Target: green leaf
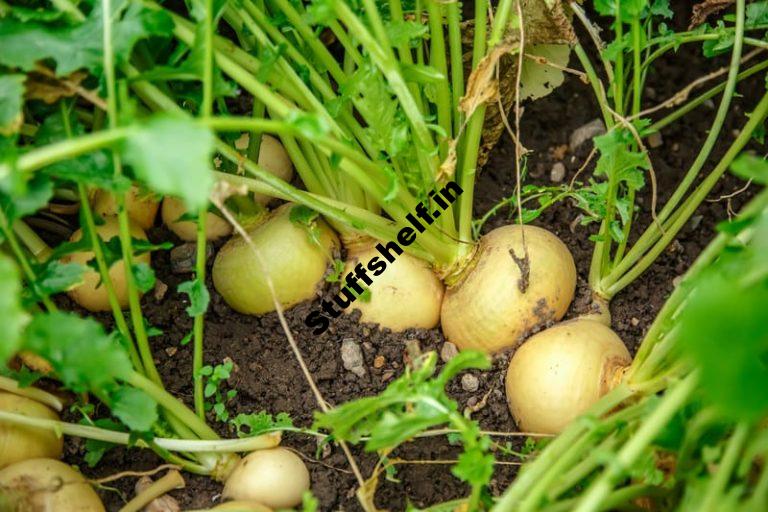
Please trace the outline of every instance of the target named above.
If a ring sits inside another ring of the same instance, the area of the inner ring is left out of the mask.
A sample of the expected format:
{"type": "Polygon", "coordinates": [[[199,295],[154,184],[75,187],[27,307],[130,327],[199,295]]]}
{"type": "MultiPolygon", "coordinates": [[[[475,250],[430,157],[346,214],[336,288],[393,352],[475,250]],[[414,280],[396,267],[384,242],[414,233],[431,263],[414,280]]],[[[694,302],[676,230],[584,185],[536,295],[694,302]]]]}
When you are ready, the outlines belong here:
{"type": "Polygon", "coordinates": [[[133,276],[135,281],[135,283],[140,292],[145,293],[151,290],[155,285],[156,280],[154,270],[147,264],[143,262],[140,262],[132,265],[133,276]]]}
{"type": "Polygon", "coordinates": [[[158,420],[157,405],[152,398],[142,391],[131,387],[122,387],[112,394],[112,413],[133,431],[142,432],[149,431],[154,423],[158,420]]]}
{"type": "Polygon", "coordinates": [[[303,135],[311,139],[324,136],[330,132],[330,127],[327,120],[318,115],[297,111],[291,111],[285,118],[286,122],[293,126],[303,135]]]}
{"type": "Polygon", "coordinates": [[[692,284],[686,299],[686,304],[678,318],[680,337],[684,348],[701,370],[701,385],[707,397],[714,402],[723,414],[734,420],[755,420],[764,416],[768,410],[768,394],[754,391],[768,389],[768,324],[765,320],[765,306],[768,302],[768,261],[765,256],[768,245],[768,214],[764,213],[750,225],[751,239],[748,245],[737,244],[731,247],[692,284]]]}
{"type": "MultiPolygon", "coordinates": [[[[53,177],[93,186],[110,191],[127,191],[131,182],[123,176],[115,177],[113,169],[112,158],[106,150],[100,150],[53,164],[44,168],[39,172],[53,177]]],[[[45,118],[35,137],[35,145],[40,147],[72,137],[84,134],[85,130],[77,118],[73,109],[68,115],[68,120],[60,110],[45,118]]]]}
{"type": "Polygon", "coordinates": [[[764,158],[749,154],[743,154],[732,163],[730,168],[733,174],[747,180],[751,180],[757,183],[765,185],[768,184],[768,161],[764,158]]]}
{"type": "Polygon", "coordinates": [[[487,483],[493,474],[494,462],[494,457],[479,448],[474,447],[462,453],[459,457],[458,462],[452,471],[455,476],[471,485],[483,485],[487,483]]]}
{"type": "Polygon", "coordinates": [[[24,87],[25,75],[19,74],[0,75],[0,135],[8,136],[19,131],[23,121],[22,107],[24,102],[23,96],[24,94],[24,87]]]}
{"type": "Polygon", "coordinates": [[[257,436],[267,431],[291,428],[294,426],[290,415],[284,412],[280,413],[275,416],[264,411],[251,414],[239,414],[229,422],[236,428],[238,437],[257,436]]]}
{"type": "Polygon", "coordinates": [[[116,379],[123,380],[130,376],[133,370],[128,354],[114,338],[106,334],[102,324],[91,318],[81,318],[71,313],[53,312],[35,315],[26,332],[26,340],[23,347],[41,356],[50,362],[60,380],[70,389],[75,392],[95,391],[100,393],[116,387],[116,379]]]}
{"type": "Polygon", "coordinates": [[[753,2],[746,5],[745,16],[745,23],[746,27],[751,27],[768,24],[768,1],[756,1],[758,2],[753,2]]]}
{"type": "Polygon", "coordinates": [[[36,276],[35,289],[38,294],[51,295],[72,289],[75,286],[81,283],[86,267],[77,263],[63,263],[57,259],[53,259],[39,266],[36,272],[36,276]]]}
{"type": "MultiPolygon", "coordinates": [[[[100,440],[86,439],[84,445],[85,451],[84,460],[90,468],[95,467],[103,457],[106,452],[113,448],[117,447],[118,445],[100,440]]],[[[119,432],[123,432],[122,426],[111,419],[105,418],[92,421],[84,419],[79,422],[85,425],[92,425],[100,428],[119,432]]]]}
{"type": "Polygon", "coordinates": [[[18,268],[11,258],[0,252],[0,325],[2,329],[2,342],[0,342],[0,367],[4,366],[8,359],[17,352],[21,345],[21,332],[29,320],[28,314],[22,308],[20,299],[22,286],[18,268]]]}
{"type": "Polygon", "coordinates": [[[411,46],[416,44],[427,35],[429,30],[427,24],[419,23],[415,21],[406,21],[398,20],[385,25],[385,31],[392,46],[397,47],[404,45],[411,46]]]}
{"type": "Polygon", "coordinates": [[[49,177],[38,173],[31,175],[27,173],[22,175],[12,170],[12,175],[5,179],[0,181],[0,205],[10,222],[33,213],[47,205],[53,194],[53,184],[49,177]]]}
{"type": "Polygon", "coordinates": [[[210,295],[204,284],[199,279],[195,278],[195,279],[184,282],[178,285],[177,290],[180,293],[187,293],[190,303],[190,304],[186,309],[187,314],[192,317],[203,315],[207,311],[210,300],[210,295]]]}
{"type": "Polygon", "coordinates": [[[211,171],[211,160],[214,138],[211,131],[196,124],[190,119],[163,114],[155,116],[129,136],[124,144],[123,155],[127,163],[133,166],[135,174],[158,193],[180,197],[189,209],[196,210],[206,206],[213,183],[213,177],[211,171]]]}
{"type": "MultiPolygon", "coordinates": [[[[10,17],[0,18],[0,64],[30,72],[39,60],[52,59],[56,62],[56,71],[59,76],[68,74],[83,67],[98,75],[101,71],[103,56],[103,21],[101,3],[96,3],[87,19],[82,23],[74,26],[62,25],[50,25],[34,22],[22,22],[10,17]]],[[[113,2],[112,25],[112,35],[113,49],[117,65],[127,61],[132,49],[136,42],[152,35],[167,36],[172,32],[173,22],[164,11],[145,8],[138,2],[130,2],[126,0],[113,2]]]]}

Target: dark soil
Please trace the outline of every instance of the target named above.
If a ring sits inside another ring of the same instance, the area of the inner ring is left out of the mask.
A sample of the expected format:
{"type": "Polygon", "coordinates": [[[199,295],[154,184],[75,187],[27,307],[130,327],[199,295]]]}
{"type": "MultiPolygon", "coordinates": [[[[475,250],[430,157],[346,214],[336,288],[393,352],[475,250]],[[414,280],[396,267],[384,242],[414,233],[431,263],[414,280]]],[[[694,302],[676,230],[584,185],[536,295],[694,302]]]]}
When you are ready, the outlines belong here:
{"type": "MultiPolygon", "coordinates": [[[[232,414],[265,410],[271,413],[288,412],[299,426],[309,426],[317,405],[273,313],[259,318],[235,314],[211,287],[212,305],[206,319],[206,364],[217,364],[229,357],[236,365],[228,386],[239,391],[229,406],[232,414]]],[[[423,351],[439,350],[444,342],[439,329],[395,334],[358,324],[354,317],[339,318],[322,336],[315,336],[302,323],[307,312],[318,305],[313,301],[288,310],[287,317],[308,366],[325,398],[333,405],[382,391],[390,380],[401,373],[406,362],[405,340],[417,339],[423,351]],[[339,347],[345,338],[355,339],[362,346],[369,375],[361,379],[343,368],[339,347]],[[384,364],[374,368],[374,359],[383,358],[384,364]]],[[[682,274],[712,237],[715,223],[727,217],[727,200],[703,203],[695,218],[648,272],[613,300],[613,327],[633,350],[674,285],[674,279],[682,274]]],[[[526,107],[522,121],[522,142],[531,152],[527,163],[533,183],[549,184],[552,165],[559,161],[566,166],[565,180],[569,180],[587,157],[592,144],[586,143],[574,153],[558,154],[574,129],[600,116],[590,88],[572,76],[550,96],[526,107]]],[[[176,292],[176,286],[188,277],[171,274],[168,253],[158,253],[153,261],[158,278],[169,287],[164,299],[156,300],[150,292],[143,302],[148,321],[164,333],[152,339],[156,361],[169,391],[191,404],[191,345],[180,346],[180,341],[191,330],[192,322],[185,312],[186,298],[176,292]]],[[[317,439],[303,435],[285,434],[283,443],[303,455],[311,472],[312,490],[321,503],[321,510],[361,510],[354,496],[357,485],[342,451],[335,447],[318,458],[317,439]]],[[[403,511],[408,501],[420,507],[463,496],[467,491],[451,474],[447,464],[405,464],[398,467],[398,483],[383,481],[375,497],[378,507],[403,511]]],[[[659,183],[659,202],[669,196],[676,182],[694,159],[714,114],[713,107],[703,106],[663,131],[663,145],[651,151],[659,183]]],[[[481,383],[476,393],[465,392],[457,380],[448,389],[462,407],[474,405],[472,416],[487,430],[510,432],[516,430],[504,400],[503,377],[509,354],[498,355],[491,371],[475,373],[481,383]]],[[[592,245],[588,238],[591,230],[574,222],[579,212],[566,202],[552,208],[534,222],[558,234],[573,252],[579,273],[579,291],[569,316],[583,310],[587,306],[586,279],[592,245]]],[[[690,47],[659,61],[649,76],[646,105],[652,105],[676,92],[681,86],[724,63],[701,58],[699,48],[690,47]]],[[[514,147],[505,137],[494,151],[477,185],[475,213],[479,216],[514,191],[514,147]]],[[[109,452],[95,469],[83,468],[88,476],[96,478],[127,470],[140,471],[154,468],[163,462],[146,450],[117,449],[109,452]]],[[[742,84],[714,155],[706,168],[710,168],[735,136],[762,85],[760,79],[742,84]]],[[[410,461],[438,461],[454,459],[458,451],[442,436],[408,443],[392,455],[410,461]]],[[[204,508],[218,503],[221,486],[207,478],[186,475],[187,489],[173,493],[184,508],[204,508]]],[[[133,495],[134,478],[125,478],[113,483],[118,492],[106,490],[102,493],[109,510],[116,510],[133,495]]],[[[515,478],[515,465],[499,465],[491,489],[498,494],[515,478]]],[[[739,189],[743,183],[726,176],[710,195],[713,200],[739,189]]],[[[356,446],[352,451],[365,475],[369,475],[377,459],[356,446]]],[[[81,463],[82,443],[72,439],[68,443],[67,461],[81,463]]],[[[485,224],[485,231],[509,222],[506,210],[485,224]]],[[[647,214],[651,194],[647,188],[638,200],[647,214]]],[[[640,215],[635,227],[635,234],[648,222],[649,215],[640,215]]],[[[160,227],[151,234],[156,240],[165,239],[167,233],[160,227]]],[[[737,210],[749,193],[733,198],[733,208],[737,210]]],[[[217,424],[222,435],[233,436],[224,424],[217,424]]],[[[499,460],[516,460],[499,454],[499,460]]],[[[511,437],[516,446],[522,439],[511,437]]]]}

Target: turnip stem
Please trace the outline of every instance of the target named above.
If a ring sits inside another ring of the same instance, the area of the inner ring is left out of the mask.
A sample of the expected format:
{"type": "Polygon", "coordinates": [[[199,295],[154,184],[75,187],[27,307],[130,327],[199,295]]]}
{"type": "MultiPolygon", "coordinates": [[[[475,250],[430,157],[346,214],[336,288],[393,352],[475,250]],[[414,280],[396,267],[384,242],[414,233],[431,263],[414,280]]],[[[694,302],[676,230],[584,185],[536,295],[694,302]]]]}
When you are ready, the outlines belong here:
{"type": "Polygon", "coordinates": [[[744,446],[747,441],[750,429],[747,423],[738,423],[726,445],[725,451],[716,470],[714,475],[706,488],[706,492],[699,508],[702,512],[716,512],[725,499],[723,494],[735,468],[740,461],[740,457],[744,446]]]}
{"type": "Polygon", "coordinates": [[[63,409],[63,403],[58,397],[38,388],[32,387],[21,387],[17,381],[0,375],[0,390],[6,391],[11,393],[31,399],[46,405],[60,413],[63,409]]]}
{"type": "MultiPolygon", "coordinates": [[[[515,484],[507,489],[492,510],[496,512],[505,512],[513,510],[518,510],[523,500],[529,497],[529,490],[549,472],[553,464],[557,463],[582,437],[597,429],[597,424],[577,420],[570,423],[563,432],[553,439],[546,449],[540,453],[533,463],[517,476],[515,484]]],[[[610,411],[632,395],[632,391],[625,385],[620,385],[595,403],[587,413],[598,417],[610,411]]]]}
{"type": "Polygon", "coordinates": [[[746,144],[754,131],[768,115],[768,93],[766,93],[752,113],[748,121],[734,142],[716,166],[664,225],[662,230],[653,223],[644,234],[652,232],[655,243],[640,239],[632,249],[639,247],[648,251],[623,275],[619,272],[624,265],[619,265],[600,282],[600,287],[605,290],[610,298],[629,284],[646,270],[673,239],[695,211],[746,144]]]}
{"type": "MultiPolygon", "coordinates": [[[[7,217],[4,211],[0,208],[0,233],[2,233],[10,246],[13,253],[25,276],[29,283],[35,283],[37,277],[26,255],[21,247],[14,231],[10,225],[7,217]]],[[[57,311],[57,307],[46,294],[40,294],[40,299],[43,303],[48,311],[57,311]]]]}
{"type": "Polygon", "coordinates": [[[170,470],[166,475],[154,482],[122,507],[119,512],[140,512],[144,507],[157,498],[162,496],[173,490],[185,488],[185,481],[179,472],[175,470],[170,470]]]}
{"type": "MultiPolygon", "coordinates": [[[[736,14],[736,30],[729,70],[725,91],[711,128],[696,159],[675,191],[657,216],[656,222],[652,223],[621,261],[606,275],[601,276],[599,288],[606,290],[621,277],[622,281],[621,287],[614,286],[613,290],[607,291],[609,297],[628,284],[632,279],[625,279],[630,268],[638,268],[635,264],[640,260],[645,264],[649,259],[641,260],[642,256],[662,234],[659,225],[663,225],[675,212],[677,207],[694,181],[707,160],[722,129],[734,93],[739,71],[739,63],[741,59],[744,30],[744,17],[745,13],[744,0],[738,0],[736,14]]],[[[747,127],[743,130],[722,161],[728,160],[725,166],[718,166],[710,175],[720,176],[737,152],[741,150],[751,134],[750,129],[745,140],[740,144],[747,127]],[[736,152],[730,151],[738,147],[736,152]],[[731,159],[725,158],[732,154],[731,159]]],[[[754,118],[767,98],[765,96],[753,114],[754,118]]],[[[689,216],[685,216],[682,223],[678,222],[682,226],[689,216]]],[[[641,273],[633,270],[635,277],[641,273]]],[[[746,126],[752,124],[752,117],[746,126]]],[[[598,282],[590,280],[593,285],[598,282]]]]}
{"type": "MultiPolygon", "coordinates": [[[[725,89],[728,81],[725,81],[701,94],[678,108],[668,115],[649,126],[648,133],[659,131],[704,103],[705,101],[714,97],[725,89]]],[[[740,81],[768,68],[768,60],[763,61],[738,74],[737,80],[740,81]]]]}
{"type": "MultiPolygon", "coordinates": [[[[197,453],[237,453],[270,448],[279,445],[281,436],[279,432],[273,432],[265,434],[238,439],[200,440],[165,438],[155,437],[151,443],[165,450],[176,452],[197,453]]],[[[126,446],[135,445],[142,448],[149,448],[151,445],[141,439],[132,439],[129,433],[104,429],[92,426],[75,424],[56,420],[52,420],[3,411],[0,411],[0,419],[6,422],[54,431],[65,435],[106,442],[126,446]]]]}
{"type": "Polygon", "coordinates": [[[580,500],[575,512],[590,512],[602,510],[601,505],[606,497],[610,494],[616,481],[621,478],[637,459],[641,456],[645,449],[656,437],[669,421],[685,404],[695,389],[698,382],[698,373],[693,373],[668,390],[655,409],[646,419],[613,459],[608,462],[604,470],[588,488],[580,500]]]}
{"type": "MultiPolygon", "coordinates": [[[[446,77],[446,80],[440,80],[436,88],[437,121],[439,125],[449,137],[452,132],[452,104],[451,93],[448,80],[448,69],[446,57],[445,38],[443,30],[443,12],[442,3],[435,0],[426,0],[430,36],[430,65],[435,68],[446,77]]],[[[448,146],[448,138],[443,138],[439,144],[440,159],[444,160],[447,156],[448,146]]]]}
{"type": "Polygon", "coordinates": [[[78,184],[78,192],[80,199],[82,216],[89,235],[91,246],[99,271],[102,283],[106,290],[111,311],[118,330],[124,339],[134,368],[143,373],[144,367],[125,317],[118,300],[103,251],[100,238],[98,234],[92,210],[88,201],[87,191],[84,184],[78,184]]]}
{"type": "Polygon", "coordinates": [[[127,383],[145,392],[160,405],[184,424],[203,440],[218,440],[219,436],[202,420],[179,401],[167,392],[162,386],[155,383],[137,372],[133,372],[127,379],[127,383]]]}

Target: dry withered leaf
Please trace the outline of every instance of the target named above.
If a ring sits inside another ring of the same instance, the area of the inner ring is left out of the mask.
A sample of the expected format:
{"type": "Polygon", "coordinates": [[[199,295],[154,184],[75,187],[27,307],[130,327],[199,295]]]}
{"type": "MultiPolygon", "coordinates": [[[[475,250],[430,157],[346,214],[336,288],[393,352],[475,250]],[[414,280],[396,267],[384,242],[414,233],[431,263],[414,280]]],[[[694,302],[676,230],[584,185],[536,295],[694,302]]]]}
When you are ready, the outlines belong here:
{"type": "MultiPolygon", "coordinates": [[[[576,43],[577,39],[571,23],[571,13],[560,0],[520,0],[523,14],[526,48],[541,45],[571,45],[576,43]]],[[[478,159],[478,167],[482,167],[487,160],[491,150],[496,144],[506,129],[502,116],[502,110],[507,116],[514,105],[517,68],[517,55],[502,51],[495,60],[496,68],[490,75],[495,80],[496,96],[490,99],[500,98],[500,101],[488,101],[478,159]]],[[[465,50],[463,57],[465,76],[471,76],[471,51],[474,35],[474,23],[470,20],[462,24],[462,40],[465,50]]],[[[503,45],[515,45],[519,38],[518,30],[512,30],[504,39],[503,45]]],[[[556,73],[542,73],[551,83],[547,86],[549,91],[561,82],[551,77],[556,73]]],[[[446,160],[443,165],[449,170],[450,161],[446,160]]],[[[526,53],[537,53],[534,51],[526,50],[526,53]]]]}
{"type": "Polygon", "coordinates": [[[718,12],[726,8],[735,2],[735,0],[706,0],[693,6],[691,20],[688,29],[688,31],[704,23],[709,16],[718,12]]]}
{"type": "Polygon", "coordinates": [[[76,71],[69,75],[64,77],[57,77],[35,71],[28,74],[25,84],[25,97],[29,100],[41,100],[48,104],[52,104],[65,97],[71,97],[77,95],[77,88],[88,75],[83,71],[76,71]]]}

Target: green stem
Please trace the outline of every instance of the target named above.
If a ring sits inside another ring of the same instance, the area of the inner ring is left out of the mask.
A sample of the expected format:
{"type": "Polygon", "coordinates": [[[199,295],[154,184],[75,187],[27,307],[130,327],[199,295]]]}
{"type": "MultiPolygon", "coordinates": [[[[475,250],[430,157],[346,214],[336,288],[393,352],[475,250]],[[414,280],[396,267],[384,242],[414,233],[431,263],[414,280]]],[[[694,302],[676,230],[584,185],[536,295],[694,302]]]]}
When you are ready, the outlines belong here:
{"type": "MultiPolygon", "coordinates": [[[[446,56],[445,39],[443,27],[442,2],[435,0],[426,0],[430,36],[430,65],[435,68],[447,78],[448,74],[448,69],[446,56]]],[[[451,93],[447,79],[439,81],[436,88],[436,100],[438,125],[448,134],[452,133],[451,119],[452,103],[451,93]]],[[[439,142],[440,157],[442,161],[446,158],[448,150],[448,139],[444,138],[439,142]]]]}
{"type": "MultiPolygon", "coordinates": [[[[754,130],[761,124],[768,114],[768,93],[766,93],[750,116],[748,121],[734,142],[716,166],[694,191],[660,230],[657,225],[652,224],[646,232],[656,233],[661,236],[652,245],[649,241],[642,238],[633,247],[647,248],[647,252],[631,267],[624,274],[620,274],[620,267],[618,266],[600,282],[600,287],[610,298],[629,284],[646,270],[673,239],[695,211],[730,165],[749,141],[754,130]]],[[[629,252],[623,262],[629,257],[629,252]]]]}
{"type": "Polygon", "coordinates": [[[633,77],[632,114],[637,115],[640,111],[641,107],[642,89],[641,80],[642,76],[641,61],[641,35],[642,33],[639,18],[632,18],[631,30],[633,41],[633,77]]]}
{"type": "Polygon", "coordinates": [[[606,94],[602,84],[589,58],[581,44],[575,44],[574,50],[582,65],[586,73],[601,111],[606,128],[609,129],[613,127],[614,123],[614,119],[608,107],[608,102],[606,94]]]}
{"type": "MultiPolygon", "coordinates": [[[[739,62],[741,58],[744,29],[744,0],[737,0],[736,25],[736,30],[730,66],[725,91],[711,128],[696,159],[671,197],[657,216],[656,222],[653,222],[619,264],[614,267],[605,279],[609,283],[615,282],[637,262],[650,245],[656,241],[662,233],[658,226],[664,223],[673,213],[698,175],[701,169],[706,162],[721,132],[735,89],[739,68],[739,62]]],[[[606,283],[600,282],[600,288],[607,288],[606,283]]]]}
{"type": "MultiPolygon", "coordinates": [[[[134,444],[141,448],[149,448],[151,445],[142,439],[133,437],[128,433],[105,429],[93,426],[70,423],[62,421],[42,418],[4,411],[0,411],[0,418],[5,422],[53,431],[70,436],[127,446],[134,444]]],[[[280,435],[276,431],[266,434],[238,439],[200,440],[192,440],[155,437],[151,443],[165,450],[176,452],[197,453],[237,453],[269,448],[279,445],[280,435]]]]}
{"type": "MultiPolygon", "coordinates": [[[[4,211],[0,207],[0,229],[4,235],[21,268],[29,283],[35,288],[36,279],[36,275],[32,267],[19,243],[13,230],[9,224],[4,211]]],[[[47,294],[37,291],[36,293],[45,306],[48,311],[52,312],[57,311],[57,307],[50,299],[47,294]]]]}
{"type": "Polygon", "coordinates": [[[635,462],[644,452],[647,447],[670,420],[685,404],[697,385],[698,379],[697,374],[692,374],[676,386],[670,389],[655,409],[641,425],[617,454],[608,463],[605,469],[588,488],[580,500],[575,512],[591,512],[603,509],[604,500],[610,495],[616,481],[626,474],[635,462]]]}
{"type": "MultiPolygon", "coordinates": [[[[619,115],[623,115],[623,107],[624,103],[623,99],[624,81],[624,52],[622,48],[616,55],[614,81],[614,109],[619,115]]],[[[621,18],[621,9],[617,7],[614,25],[615,39],[619,44],[623,44],[623,22],[621,18]]]]}
{"type": "Polygon", "coordinates": [[[137,351],[133,338],[118,300],[105,258],[102,246],[102,242],[98,234],[93,214],[89,203],[85,185],[78,183],[78,190],[81,206],[81,210],[89,235],[91,245],[101,278],[102,284],[107,292],[109,304],[119,332],[123,337],[135,369],[144,372],[144,367],[137,351]]]}
{"type": "Polygon", "coordinates": [[[170,394],[161,386],[155,383],[151,380],[134,371],[126,380],[126,382],[146,393],[165,409],[176,417],[194,432],[200,439],[207,440],[218,440],[219,436],[201,419],[170,394]]]}
{"type": "MultiPolygon", "coordinates": [[[[727,80],[714,87],[713,87],[676,109],[671,113],[649,126],[648,133],[659,131],[704,103],[709,99],[714,97],[724,90],[727,84],[727,80]]],[[[764,70],[768,67],[768,60],[764,60],[742,72],[737,75],[737,81],[740,81],[764,70]]]]}

